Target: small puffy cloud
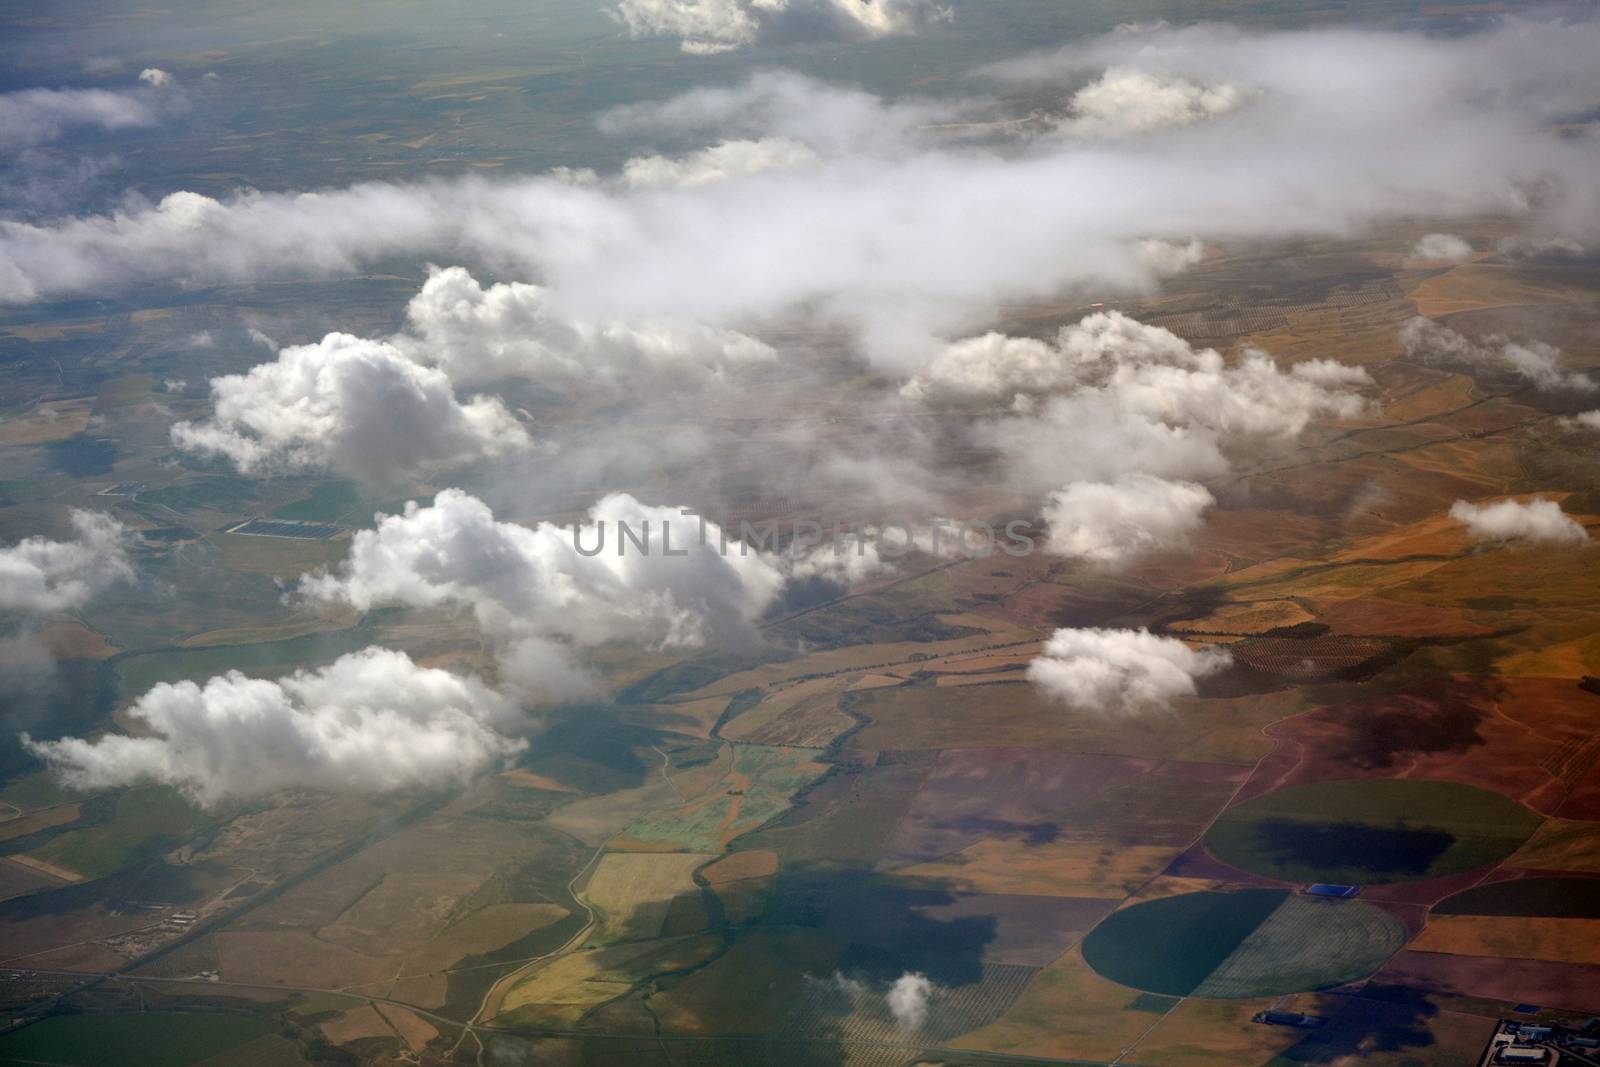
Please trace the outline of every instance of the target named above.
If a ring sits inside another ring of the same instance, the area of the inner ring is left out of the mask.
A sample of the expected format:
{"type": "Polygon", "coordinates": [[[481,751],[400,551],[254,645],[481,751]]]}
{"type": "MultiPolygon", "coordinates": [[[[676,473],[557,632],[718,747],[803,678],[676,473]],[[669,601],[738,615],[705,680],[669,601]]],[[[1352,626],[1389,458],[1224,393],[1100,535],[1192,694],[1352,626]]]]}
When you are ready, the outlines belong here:
{"type": "Polygon", "coordinates": [[[1146,630],[1090,629],[1057,629],[1027,669],[1027,678],[1051,699],[1080,710],[1100,712],[1135,712],[1164,707],[1176,698],[1195,695],[1197,679],[1225,670],[1233,662],[1227,650],[1211,647],[1192,648],[1179,640],[1153,635],[1146,630]]]}
{"type": "Polygon", "coordinates": [[[627,160],[621,169],[620,180],[625,186],[640,189],[693,187],[773,170],[787,169],[817,162],[818,157],[815,152],[802,142],[786,137],[769,137],[756,140],[727,140],[685,156],[675,158],[658,155],[637,157],[627,160]]]}
{"type": "Polygon", "coordinates": [[[927,976],[919,972],[905,972],[890,987],[885,999],[891,1015],[902,1030],[915,1031],[922,1029],[927,1020],[929,1001],[934,991],[934,985],[927,976]]]}
{"type": "Polygon", "coordinates": [[[1563,512],[1556,502],[1537,498],[1526,503],[1511,499],[1481,506],[1458,500],[1451,507],[1450,516],[1465,526],[1471,535],[1478,540],[1505,541],[1515,540],[1541,544],[1587,544],[1590,539],[1585,527],[1563,512]]]}
{"type": "Polygon", "coordinates": [[[429,279],[407,307],[408,332],[392,338],[392,343],[417,362],[433,364],[460,384],[510,377],[528,377],[548,387],[588,383],[607,388],[641,385],[640,377],[677,381],[687,378],[716,379],[733,368],[772,361],[777,357],[769,346],[742,333],[707,326],[690,320],[665,318],[636,323],[590,321],[564,314],[552,305],[552,293],[541,286],[525,283],[500,283],[484,288],[462,267],[431,269],[429,279]]]}
{"type": "Polygon", "coordinates": [[[393,484],[450,466],[501,455],[529,447],[528,435],[499,400],[482,396],[460,401],[446,373],[416,363],[390,344],[335,333],[317,343],[283,349],[276,360],[256,366],[245,374],[216,377],[211,382],[214,412],[207,422],[174,424],[171,437],[179,448],[225,456],[245,473],[321,466],[369,483],[393,484]]]}
{"type": "Polygon", "coordinates": [[[1201,261],[1204,256],[1204,244],[1196,238],[1182,244],[1159,239],[1147,238],[1139,241],[1137,245],[1139,253],[1157,275],[1165,277],[1179,274],[1201,261]]]}
{"type": "Polygon", "coordinates": [[[668,649],[748,640],[749,628],[776,597],[786,580],[782,569],[763,554],[730,539],[724,551],[722,529],[707,521],[702,541],[700,521],[676,508],[649,506],[622,492],[603,497],[590,511],[589,522],[575,529],[544,522],[533,528],[496,520],[488,505],[460,490],[445,490],[426,508],[410,502],[403,514],[384,518],[375,529],[356,532],[345,564],[334,572],[306,576],[300,588],[310,600],[350,604],[363,611],[376,606],[449,607],[472,611],[482,631],[494,641],[506,675],[519,684],[565,697],[582,691],[585,679],[565,658],[564,646],[591,647],[611,641],[630,641],[668,649]],[[649,550],[624,538],[623,526],[649,550]]]}
{"type": "Polygon", "coordinates": [[[27,538],[14,545],[0,549],[0,609],[43,614],[81,607],[96,593],[115,582],[133,580],[133,570],[125,551],[125,530],[119,522],[107,514],[76,509],[70,514],[75,535],[70,541],[53,541],[38,537],[27,538]]]}
{"type": "Polygon", "coordinates": [[[1410,251],[1408,259],[1455,263],[1460,263],[1471,259],[1473,252],[1472,246],[1466,240],[1453,235],[1441,233],[1430,233],[1420,238],[1410,251]]]}
{"type": "Polygon", "coordinates": [[[1408,356],[1430,363],[1508,370],[1529,382],[1541,392],[1568,391],[1588,393],[1600,389],[1600,385],[1585,373],[1564,371],[1561,367],[1562,351],[1541,341],[1516,342],[1499,333],[1475,340],[1426,317],[1415,316],[1401,328],[1400,339],[1408,356]]]}
{"type": "Polygon", "coordinates": [[[229,797],[254,797],[297,786],[337,792],[375,793],[458,784],[518,753],[526,744],[496,728],[516,722],[516,705],[476,680],[416,665],[404,653],[374,647],[347,655],[320,670],[299,672],[276,680],[252,679],[234,671],[200,685],[188,681],[156,685],[125,712],[148,730],[148,736],[105,735],[93,741],[76,738],[24,743],[69,786],[89,790],[152,782],[174,785],[202,806],[211,806],[229,797]]]}
{"type": "Polygon", "coordinates": [[[1600,410],[1590,410],[1572,417],[1569,421],[1572,425],[1591,430],[1600,430],[1600,410]]]}
{"type": "Polygon", "coordinates": [[[1050,527],[1046,550],[1056,555],[1112,565],[1121,565],[1149,552],[1181,546],[1199,525],[1204,511],[1214,503],[1211,493],[1197,483],[1172,481],[1145,474],[1133,474],[1112,483],[1076,481],[1051,494],[1041,514],[1050,527]]]}
{"type": "Polygon", "coordinates": [[[852,40],[917,32],[928,23],[948,17],[947,11],[930,0],[620,0],[615,11],[633,37],[677,37],[684,53],[717,54],[760,42],[791,40],[852,40]]]}
{"type": "Polygon", "coordinates": [[[1120,67],[1107,70],[1100,78],[1076,92],[1070,102],[1071,116],[1059,126],[1064,132],[1083,137],[1113,137],[1141,134],[1169,127],[1188,125],[1219,116],[1240,107],[1247,95],[1230,84],[1201,85],[1176,77],[1166,77],[1141,70],[1120,67]]]}
{"type": "Polygon", "coordinates": [[[175,80],[171,73],[163,69],[151,67],[143,69],[138,76],[139,81],[152,87],[159,88],[174,84],[175,80]]]}

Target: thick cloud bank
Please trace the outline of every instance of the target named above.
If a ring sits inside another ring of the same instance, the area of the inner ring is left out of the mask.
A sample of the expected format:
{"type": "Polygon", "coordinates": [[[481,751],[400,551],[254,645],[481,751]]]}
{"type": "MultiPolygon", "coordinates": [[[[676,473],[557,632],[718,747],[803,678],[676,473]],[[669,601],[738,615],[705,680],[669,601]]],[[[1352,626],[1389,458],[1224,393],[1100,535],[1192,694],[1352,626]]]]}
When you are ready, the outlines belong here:
{"type": "Polygon", "coordinates": [[[1475,340],[1425,317],[1418,316],[1411,319],[1402,327],[1400,338],[1408,356],[1432,363],[1478,368],[1507,370],[1526,380],[1542,392],[1567,391],[1589,393],[1600,389],[1600,385],[1584,373],[1567,371],[1561,368],[1562,352],[1555,347],[1537,340],[1518,342],[1498,334],[1475,340]]]}
{"type": "Polygon", "coordinates": [[[1192,648],[1179,640],[1153,635],[1145,630],[1087,629],[1058,629],[1028,667],[1027,676],[1047,697],[1079,710],[1102,712],[1135,712],[1164,707],[1176,698],[1195,695],[1197,680],[1230,666],[1232,657],[1223,649],[1211,647],[1192,648]]]}
{"type": "Polygon", "coordinates": [[[370,648],[344,656],[321,670],[300,672],[275,680],[250,679],[234,671],[200,685],[190,682],[157,685],[127,710],[129,716],[149,729],[151,736],[106,735],[92,742],[78,738],[24,743],[69,785],[86,791],[152,781],[176,786],[201,805],[211,806],[226,798],[259,796],[294,786],[364,794],[459,783],[519,752],[526,742],[503,735],[496,727],[514,721],[515,705],[476,680],[417,666],[402,652],[370,648]]]}
{"type": "Polygon", "coordinates": [[[346,603],[363,611],[381,605],[470,609],[484,633],[494,641],[507,680],[562,697],[584,691],[587,681],[566,650],[623,640],[664,648],[687,648],[746,640],[749,628],[781,590],[786,576],[773,561],[731,539],[723,550],[723,531],[707,521],[702,542],[700,521],[677,508],[649,506],[622,492],[606,496],[591,509],[588,523],[577,530],[546,523],[530,528],[496,520],[488,505],[460,490],[445,490],[428,507],[410,503],[404,512],[354,536],[347,562],[335,572],[307,576],[300,587],[311,600],[346,603]]]}
{"type": "Polygon", "coordinates": [[[917,32],[929,23],[947,17],[946,10],[930,0],[620,0],[615,12],[634,37],[678,37],[683,51],[694,54],[716,54],[760,42],[851,40],[917,32]]]}
{"type": "Polygon", "coordinates": [[[54,541],[37,537],[27,538],[10,547],[0,548],[0,610],[42,614],[82,607],[98,591],[116,582],[133,579],[133,570],[125,552],[125,533],[122,525],[108,514],[74,509],[70,519],[76,535],[69,541],[54,541]]]}
{"type": "Polygon", "coordinates": [[[527,434],[499,400],[480,396],[464,402],[458,399],[447,374],[416,363],[390,344],[332,333],[318,343],[282,349],[275,361],[258,365],[245,374],[217,377],[211,383],[215,413],[207,422],[174,424],[171,439],[180,448],[225,456],[245,473],[322,466],[367,482],[392,483],[445,467],[525,449],[530,443],[527,434]]]}
{"type": "Polygon", "coordinates": [[[931,338],[959,336],[990,320],[998,303],[1089,289],[1097,293],[1148,288],[1161,276],[1141,242],[1341,236],[1390,217],[1442,219],[1506,211],[1581,243],[1600,233],[1590,180],[1600,156],[1595,138],[1563,135],[1561,122],[1600,103],[1600,26],[1514,21],[1482,33],[1446,38],[1382,31],[1239,32],[1216,28],[1119,33],[1071,51],[1012,64],[998,72],[1058,91],[1068,120],[1072,94],[1106,77],[1151,79],[1155,99],[1201,97],[1172,111],[1195,120],[1171,125],[1165,105],[1102,109],[1141,133],[1085,140],[1028,121],[992,126],[985,138],[942,127],[940,115],[970,117],[974,100],[894,104],[798,78],[766,78],[631,112],[620,122],[706,132],[708,144],[784,137],[808,147],[816,162],[663,187],[635,188],[622,181],[578,183],[555,176],[364,185],[307,193],[242,193],[220,201],[189,191],[101,216],[0,224],[0,300],[20,302],[166,280],[208,282],[346,273],[392,255],[485,266],[548,288],[568,316],[588,322],[640,322],[680,316],[726,330],[803,311],[854,328],[880,362],[914,372],[931,338]],[[1234,86],[1243,101],[1227,110],[1203,102],[1219,86],[1234,86]]]}
{"type": "Polygon", "coordinates": [[[1508,499],[1479,507],[1464,501],[1455,501],[1450,510],[1451,517],[1463,524],[1474,537],[1480,540],[1505,541],[1523,541],[1541,544],[1587,544],[1590,539],[1585,527],[1564,513],[1557,502],[1537,498],[1526,503],[1508,499]]]}

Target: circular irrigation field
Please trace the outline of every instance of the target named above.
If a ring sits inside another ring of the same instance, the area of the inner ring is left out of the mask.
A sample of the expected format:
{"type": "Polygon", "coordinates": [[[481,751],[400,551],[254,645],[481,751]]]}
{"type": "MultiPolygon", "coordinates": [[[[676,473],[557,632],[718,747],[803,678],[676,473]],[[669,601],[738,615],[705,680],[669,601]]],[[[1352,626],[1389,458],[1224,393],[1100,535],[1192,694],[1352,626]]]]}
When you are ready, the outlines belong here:
{"type": "Polygon", "coordinates": [[[1373,884],[1436,878],[1494,864],[1519,848],[1543,820],[1538,815],[1498,793],[1457,783],[1398,779],[1372,779],[1323,782],[1289,787],[1251,799],[1224,812],[1204,838],[1211,855],[1239,869],[1289,881],[1373,884]]]}
{"type": "Polygon", "coordinates": [[[1085,938],[1082,951],[1089,965],[1105,978],[1136,989],[1171,996],[1247,998],[1325,989],[1370,975],[1403,946],[1407,936],[1401,922],[1377,907],[1356,901],[1313,898],[1275,889],[1248,889],[1239,891],[1190,893],[1141,903],[1113,913],[1085,938]]]}

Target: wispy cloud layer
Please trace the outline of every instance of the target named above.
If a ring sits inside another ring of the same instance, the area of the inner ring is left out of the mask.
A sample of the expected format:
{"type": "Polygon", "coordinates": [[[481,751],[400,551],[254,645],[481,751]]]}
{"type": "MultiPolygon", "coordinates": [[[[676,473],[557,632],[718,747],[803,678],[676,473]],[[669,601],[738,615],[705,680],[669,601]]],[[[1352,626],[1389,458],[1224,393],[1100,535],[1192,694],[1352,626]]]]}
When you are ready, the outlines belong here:
{"type": "Polygon", "coordinates": [[[913,366],[931,338],[957,335],[990,318],[998,301],[1149,287],[1160,273],[1141,249],[1141,241],[1341,235],[1390,217],[1444,218],[1509,210],[1583,241],[1598,232],[1595,205],[1582,191],[1598,159],[1594,139],[1560,136],[1551,121],[1600,101],[1592,57],[1600,43],[1596,25],[1514,24],[1450,40],[1403,33],[1345,31],[1251,34],[1217,29],[1124,33],[1067,53],[1011,65],[1001,73],[1060,86],[1063,118],[1086,80],[1135,78],[1157,105],[1107,104],[1102,115],[1145,116],[1122,123],[1133,135],[1085,141],[1027,123],[981,140],[936,128],[938,115],[963,115],[971,101],[892,104],[791,76],[761,79],[619,116],[618,123],[707,132],[713,144],[783,138],[816,155],[813,163],[737,174],[722,166],[714,183],[680,180],[707,161],[687,162],[667,186],[574,182],[555,176],[397,185],[380,183],[303,194],[247,193],[222,201],[187,192],[105,216],[0,226],[0,300],[25,301],[157,280],[233,280],[342,273],[394,254],[484,266],[540,281],[566,316],[589,322],[640,322],[678,315],[722,329],[804,311],[854,328],[875,358],[899,369],[913,366]],[[1238,106],[1205,103],[1218,85],[1238,88],[1238,106]]]}

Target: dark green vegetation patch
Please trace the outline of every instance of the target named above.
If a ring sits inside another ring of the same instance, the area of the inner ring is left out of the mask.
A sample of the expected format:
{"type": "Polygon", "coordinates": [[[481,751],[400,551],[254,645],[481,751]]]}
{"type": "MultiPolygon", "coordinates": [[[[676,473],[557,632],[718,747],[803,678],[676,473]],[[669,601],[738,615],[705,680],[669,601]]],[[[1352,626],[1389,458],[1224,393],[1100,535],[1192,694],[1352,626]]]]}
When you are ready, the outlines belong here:
{"type": "Polygon", "coordinates": [[[1290,787],[1247,801],[1225,812],[1204,839],[1214,857],[1241,869],[1296,882],[1385,883],[1440,877],[1493,864],[1516,850],[1542,821],[1537,815],[1498,793],[1455,783],[1383,779],[1324,782],[1290,787]]]}
{"type": "Polygon", "coordinates": [[[1360,902],[1318,900],[1280,890],[1250,889],[1240,891],[1192,893],[1143,903],[1116,912],[1084,941],[1084,958],[1104,977],[1147,992],[1149,1002],[1161,1001],[1159,994],[1225,999],[1243,999],[1331,988],[1372,974],[1406,943],[1405,926],[1382,909],[1360,902]]]}
{"type": "Polygon", "coordinates": [[[1209,892],[1179,895],[1140,904],[1115,912],[1090,933],[1083,943],[1083,954],[1090,966],[1107,978],[1139,990],[1172,996],[1189,996],[1289,895],[1283,890],[1249,889],[1231,893],[1209,892]]]}
{"type": "Polygon", "coordinates": [[[1477,886],[1447,898],[1433,908],[1434,914],[1600,919],[1600,879],[1569,877],[1538,877],[1499,882],[1477,886]]]}
{"type": "Polygon", "coordinates": [[[91,1067],[179,1067],[205,1060],[273,1032],[274,1026],[265,1020],[221,1013],[147,1012],[58,1015],[0,1037],[0,1063],[66,1063],[91,1067]]]}

